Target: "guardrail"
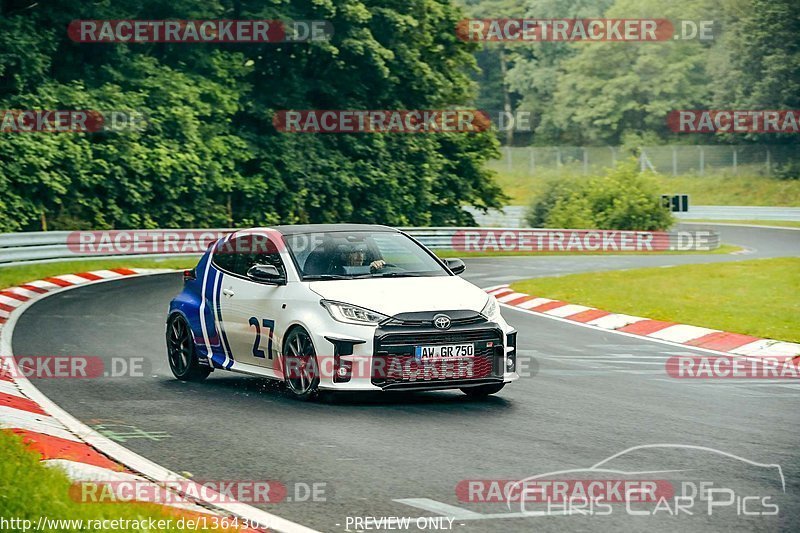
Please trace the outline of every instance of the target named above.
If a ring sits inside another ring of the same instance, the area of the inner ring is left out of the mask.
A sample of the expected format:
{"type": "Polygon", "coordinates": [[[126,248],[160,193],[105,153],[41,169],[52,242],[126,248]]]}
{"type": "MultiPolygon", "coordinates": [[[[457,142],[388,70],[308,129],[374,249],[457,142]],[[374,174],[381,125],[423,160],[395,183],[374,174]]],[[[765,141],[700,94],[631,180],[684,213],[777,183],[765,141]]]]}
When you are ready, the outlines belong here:
{"type": "MultiPolygon", "coordinates": [[[[711,231],[702,231],[702,242],[698,237],[695,241],[687,232],[635,232],[588,230],[443,227],[400,228],[431,249],[480,250],[572,251],[577,252],[604,249],[626,251],[632,249],[624,247],[627,243],[640,244],[645,240],[653,250],[684,249],[714,250],[720,246],[719,233],[711,231]]],[[[173,230],[117,230],[106,232],[77,232],[61,231],[0,234],[0,266],[21,262],[33,263],[77,259],[102,258],[134,255],[138,257],[172,257],[202,253],[217,237],[235,230],[222,228],[218,229],[173,230]],[[176,244],[185,244],[181,251],[166,245],[165,235],[171,235],[176,244]],[[82,247],[82,237],[95,235],[94,247],[82,247]],[[186,247],[187,234],[192,240],[194,248],[186,247]],[[107,235],[106,249],[98,235],[107,235]],[[118,244],[126,238],[127,248],[118,244]],[[138,245],[131,244],[135,234],[138,245]]]]}
{"type": "MultiPolygon", "coordinates": [[[[673,214],[679,219],[735,220],[769,220],[800,221],[800,207],[735,206],[717,206],[689,205],[689,212],[673,214]]],[[[528,209],[526,206],[507,206],[501,210],[491,210],[486,214],[475,208],[465,208],[472,214],[478,226],[526,227],[525,215],[528,209]]]]}

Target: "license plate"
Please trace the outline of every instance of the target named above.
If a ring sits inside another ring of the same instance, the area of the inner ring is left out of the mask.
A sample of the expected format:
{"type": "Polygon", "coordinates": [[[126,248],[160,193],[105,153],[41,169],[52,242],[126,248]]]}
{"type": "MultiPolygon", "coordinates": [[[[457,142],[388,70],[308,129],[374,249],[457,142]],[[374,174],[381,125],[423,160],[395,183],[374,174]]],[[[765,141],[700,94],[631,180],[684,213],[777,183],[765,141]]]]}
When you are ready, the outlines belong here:
{"type": "Polygon", "coordinates": [[[458,345],[444,345],[422,346],[415,346],[415,356],[417,360],[423,360],[453,358],[469,358],[474,357],[474,344],[460,344],[458,345]]]}

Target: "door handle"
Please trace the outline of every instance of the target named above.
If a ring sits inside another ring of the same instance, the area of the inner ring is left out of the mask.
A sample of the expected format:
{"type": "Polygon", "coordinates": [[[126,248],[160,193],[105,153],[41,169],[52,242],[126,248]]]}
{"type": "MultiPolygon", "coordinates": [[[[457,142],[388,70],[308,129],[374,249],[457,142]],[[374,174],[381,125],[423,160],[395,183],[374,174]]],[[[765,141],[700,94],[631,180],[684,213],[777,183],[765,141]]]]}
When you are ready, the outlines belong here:
{"type": "Polygon", "coordinates": [[[222,292],[225,296],[229,297],[233,297],[235,294],[235,292],[231,289],[223,289],[222,292]]]}

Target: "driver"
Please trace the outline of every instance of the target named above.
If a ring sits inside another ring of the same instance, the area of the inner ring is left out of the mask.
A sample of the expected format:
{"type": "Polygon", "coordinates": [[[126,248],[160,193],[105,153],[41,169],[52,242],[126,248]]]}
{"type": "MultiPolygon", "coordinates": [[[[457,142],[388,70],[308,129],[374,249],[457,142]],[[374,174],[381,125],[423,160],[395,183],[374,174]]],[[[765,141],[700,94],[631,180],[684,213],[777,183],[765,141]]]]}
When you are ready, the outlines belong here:
{"type": "MultiPolygon", "coordinates": [[[[344,266],[351,267],[365,266],[366,261],[367,251],[365,246],[347,246],[341,253],[341,261],[344,266]]],[[[383,269],[387,263],[382,259],[378,259],[370,262],[369,265],[371,271],[377,271],[383,269]]]]}

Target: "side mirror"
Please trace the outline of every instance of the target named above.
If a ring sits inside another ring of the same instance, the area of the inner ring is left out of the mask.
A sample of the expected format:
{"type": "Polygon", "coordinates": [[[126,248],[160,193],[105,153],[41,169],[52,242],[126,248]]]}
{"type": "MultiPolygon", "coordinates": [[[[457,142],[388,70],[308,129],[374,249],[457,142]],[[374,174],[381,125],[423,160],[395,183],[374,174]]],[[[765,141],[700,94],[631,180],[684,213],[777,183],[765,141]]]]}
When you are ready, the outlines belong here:
{"type": "Polygon", "coordinates": [[[447,266],[454,274],[459,275],[466,270],[466,266],[462,260],[457,258],[449,258],[445,260],[447,266]]]}
{"type": "Polygon", "coordinates": [[[272,265],[260,264],[251,266],[247,273],[247,277],[253,281],[280,284],[284,281],[284,277],[276,267],[272,265]]]}

